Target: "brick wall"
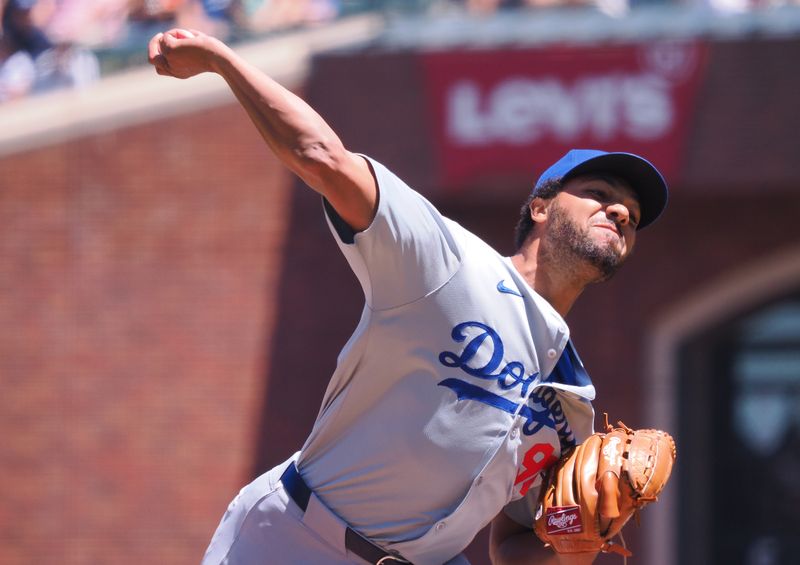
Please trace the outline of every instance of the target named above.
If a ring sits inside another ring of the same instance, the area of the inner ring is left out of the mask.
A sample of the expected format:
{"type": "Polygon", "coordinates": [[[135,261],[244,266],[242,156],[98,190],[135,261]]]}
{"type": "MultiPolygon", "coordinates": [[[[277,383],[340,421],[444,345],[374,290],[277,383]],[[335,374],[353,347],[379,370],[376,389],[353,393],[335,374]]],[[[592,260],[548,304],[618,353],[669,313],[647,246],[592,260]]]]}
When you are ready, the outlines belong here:
{"type": "Polygon", "coordinates": [[[227,106],[196,116],[166,120],[44,148],[0,160],[0,427],[4,431],[0,459],[0,562],[10,565],[28,563],[197,563],[230,497],[249,477],[270,351],[268,347],[276,312],[274,299],[284,258],[282,251],[287,231],[290,183],[237,107],[227,106]]]}

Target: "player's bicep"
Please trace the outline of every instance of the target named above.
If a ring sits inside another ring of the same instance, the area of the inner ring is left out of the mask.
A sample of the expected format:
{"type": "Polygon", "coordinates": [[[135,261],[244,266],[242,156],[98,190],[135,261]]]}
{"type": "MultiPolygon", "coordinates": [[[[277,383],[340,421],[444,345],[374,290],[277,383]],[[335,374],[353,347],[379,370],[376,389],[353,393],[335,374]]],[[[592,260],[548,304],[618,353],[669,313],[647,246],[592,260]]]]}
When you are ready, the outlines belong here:
{"type": "Polygon", "coordinates": [[[457,272],[461,259],[459,245],[451,231],[455,226],[444,218],[434,206],[377,161],[367,160],[377,185],[372,220],[366,228],[360,231],[354,230],[349,221],[341,217],[333,202],[326,198],[324,202],[327,219],[339,246],[362,285],[367,303],[373,310],[383,310],[411,303],[438,289],[457,272]]]}
{"type": "Polygon", "coordinates": [[[353,232],[360,232],[369,227],[376,213],[378,200],[378,192],[376,180],[370,166],[365,158],[345,150],[337,160],[336,164],[314,181],[313,188],[322,194],[341,220],[345,222],[353,232]]]}

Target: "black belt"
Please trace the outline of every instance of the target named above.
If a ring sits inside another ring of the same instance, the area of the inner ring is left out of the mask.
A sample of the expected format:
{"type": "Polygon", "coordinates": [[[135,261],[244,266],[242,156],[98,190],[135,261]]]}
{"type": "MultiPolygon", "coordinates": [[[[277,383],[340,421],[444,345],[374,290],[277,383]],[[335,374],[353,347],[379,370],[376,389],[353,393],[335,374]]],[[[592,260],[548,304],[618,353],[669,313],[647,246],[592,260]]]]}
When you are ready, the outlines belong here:
{"type": "MultiPolygon", "coordinates": [[[[373,565],[391,565],[397,563],[409,564],[409,562],[398,556],[389,553],[373,543],[348,526],[345,533],[345,547],[352,552],[373,565]]],[[[291,463],[285,470],[280,479],[286,491],[295,503],[305,512],[307,508],[312,491],[307,485],[299,473],[295,464],[291,463]]]]}

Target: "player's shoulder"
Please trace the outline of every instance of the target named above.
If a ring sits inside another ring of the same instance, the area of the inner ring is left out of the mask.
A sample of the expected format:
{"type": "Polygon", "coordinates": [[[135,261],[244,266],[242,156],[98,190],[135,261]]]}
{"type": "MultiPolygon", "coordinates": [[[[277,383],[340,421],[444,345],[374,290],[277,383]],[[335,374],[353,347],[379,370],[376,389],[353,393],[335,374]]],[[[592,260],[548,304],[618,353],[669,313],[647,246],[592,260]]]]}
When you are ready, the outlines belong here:
{"type": "Polygon", "coordinates": [[[410,186],[397,174],[390,169],[380,161],[368,155],[361,153],[355,153],[365,160],[369,166],[376,180],[379,187],[384,186],[388,184],[395,185],[412,190],[410,186]]]}
{"type": "Polygon", "coordinates": [[[444,221],[447,225],[449,230],[455,237],[459,238],[462,247],[467,248],[474,254],[481,254],[484,258],[499,259],[503,256],[477,234],[458,222],[444,215],[444,221]]]}
{"type": "Polygon", "coordinates": [[[360,154],[370,165],[376,178],[380,194],[379,198],[392,201],[398,196],[403,195],[397,202],[407,204],[406,197],[410,196],[423,204],[425,208],[433,212],[437,217],[441,218],[440,225],[446,228],[446,232],[458,243],[458,248],[467,249],[474,258],[480,257],[484,260],[493,260],[503,258],[500,254],[482,238],[467,227],[452,219],[426,196],[411,186],[401,177],[379,161],[367,155],[360,154]]]}

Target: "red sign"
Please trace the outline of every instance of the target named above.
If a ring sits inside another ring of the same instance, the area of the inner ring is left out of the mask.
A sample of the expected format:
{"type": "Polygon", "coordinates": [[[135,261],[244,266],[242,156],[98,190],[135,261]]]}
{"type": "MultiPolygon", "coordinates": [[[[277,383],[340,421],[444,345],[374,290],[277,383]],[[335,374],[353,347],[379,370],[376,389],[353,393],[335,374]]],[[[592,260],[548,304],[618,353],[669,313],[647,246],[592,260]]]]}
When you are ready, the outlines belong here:
{"type": "Polygon", "coordinates": [[[572,148],[598,149],[635,152],[653,162],[669,180],[678,172],[698,85],[702,75],[706,53],[705,45],[698,42],[670,42],[627,45],[552,47],[544,49],[430,53],[423,56],[441,172],[440,187],[451,190],[479,184],[493,178],[524,178],[533,183],[542,171],[572,148]]]}

